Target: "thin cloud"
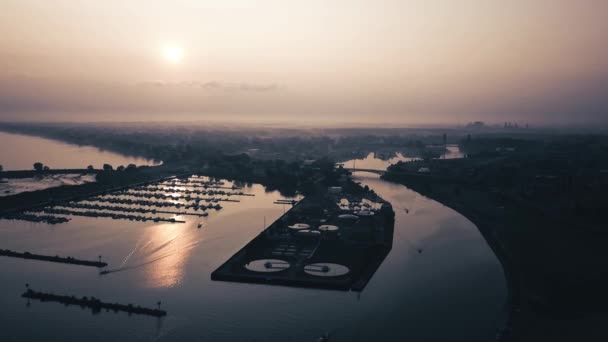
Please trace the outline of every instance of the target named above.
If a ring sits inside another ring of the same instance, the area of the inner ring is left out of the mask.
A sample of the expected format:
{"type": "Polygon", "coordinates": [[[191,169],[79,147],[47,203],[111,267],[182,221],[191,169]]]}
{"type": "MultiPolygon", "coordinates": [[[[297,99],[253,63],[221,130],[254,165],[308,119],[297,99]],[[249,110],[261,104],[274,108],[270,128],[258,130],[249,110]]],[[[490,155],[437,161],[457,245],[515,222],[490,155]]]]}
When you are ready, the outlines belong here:
{"type": "Polygon", "coordinates": [[[170,82],[162,80],[153,80],[139,83],[139,85],[146,87],[187,88],[197,88],[210,91],[231,91],[254,92],[268,92],[281,90],[284,87],[282,87],[276,83],[254,83],[244,82],[238,83],[214,81],[209,81],[203,82],[199,81],[179,82],[170,82]]]}

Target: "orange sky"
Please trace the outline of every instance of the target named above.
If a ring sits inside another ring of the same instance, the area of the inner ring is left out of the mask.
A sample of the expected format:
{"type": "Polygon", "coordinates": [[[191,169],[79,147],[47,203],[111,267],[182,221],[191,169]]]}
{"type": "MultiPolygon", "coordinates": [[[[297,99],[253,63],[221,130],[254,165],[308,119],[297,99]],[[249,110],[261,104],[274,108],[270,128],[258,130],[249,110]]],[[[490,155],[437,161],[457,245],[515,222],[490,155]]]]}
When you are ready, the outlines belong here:
{"type": "Polygon", "coordinates": [[[489,121],[602,121],[607,116],[608,58],[606,39],[608,2],[600,0],[459,0],[402,0],[216,1],[188,0],[175,1],[3,0],[0,9],[0,120],[28,119],[50,120],[115,118],[125,120],[204,119],[209,117],[305,119],[414,123],[454,123],[477,119],[489,121]],[[177,47],[183,55],[178,61],[165,58],[166,46],[177,47]]]}

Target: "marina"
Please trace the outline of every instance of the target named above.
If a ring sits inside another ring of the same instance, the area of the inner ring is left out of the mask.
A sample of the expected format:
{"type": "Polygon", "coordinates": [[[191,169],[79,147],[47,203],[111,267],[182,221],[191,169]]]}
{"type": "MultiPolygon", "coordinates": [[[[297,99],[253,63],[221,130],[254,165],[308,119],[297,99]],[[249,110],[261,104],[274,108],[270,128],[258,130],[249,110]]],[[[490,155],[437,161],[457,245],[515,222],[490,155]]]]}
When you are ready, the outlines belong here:
{"type": "Polygon", "coordinates": [[[222,187],[225,182],[202,176],[194,175],[192,176],[174,176],[153,181],[139,183],[85,196],[72,200],[54,202],[50,205],[35,206],[4,215],[8,219],[54,224],[63,223],[69,221],[71,216],[76,216],[148,222],[187,223],[179,217],[184,216],[208,217],[210,209],[219,210],[223,208],[218,202],[241,202],[234,197],[255,195],[236,190],[243,189],[235,185],[223,187],[233,191],[207,189],[203,190],[190,188],[192,184],[204,187],[222,187]],[[156,216],[144,215],[151,214],[156,216]]]}

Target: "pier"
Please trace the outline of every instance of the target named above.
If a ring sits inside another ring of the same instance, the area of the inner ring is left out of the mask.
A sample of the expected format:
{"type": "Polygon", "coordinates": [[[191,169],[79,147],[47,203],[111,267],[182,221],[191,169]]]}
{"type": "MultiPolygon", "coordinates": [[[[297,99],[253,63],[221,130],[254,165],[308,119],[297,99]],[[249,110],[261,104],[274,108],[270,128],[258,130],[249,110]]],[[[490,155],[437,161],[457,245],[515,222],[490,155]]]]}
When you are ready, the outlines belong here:
{"type": "Polygon", "coordinates": [[[57,206],[60,207],[78,209],[106,210],[111,211],[121,211],[129,213],[142,213],[140,214],[149,213],[155,214],[160,213],[164,214],[185,215],[189,215],[191,216],[204,217],[209,215],[205,212],[201,213],[192,213],[184,211],[173,211],[152,209],[142,208],[133,208],[118,206],[100,205],[96,204],[74,203],[69,204],[57,206]]]}
{"type": "Polygon", "coordinates": [[[136,187],[128,190],[131,191],[143,192],[152,193],[181,193],[189,195],[189,194],[204,195],[214,195],[237,196],[254,196],[243,192],[229,192],[221,190],[205,190],[187,189],[183,189],[167,187],[164,188],[160,187],[136,187]]]}
{"type": "Polygon", "coordinates": [[[67,305],[77,305],[83,307],[90,307],[93,313],[99,313],[102,309],[111,310],[115,312],[122,311],[131,314],[150,315],[148,316],[162,317],[167,315],[166,311],[160,309],[160,302],[158,302],[159,308],[155,309],[136,306],[129,304],[108,303],[94,297],[85,297],[78,298],[74,296],[60,295],[49,293],[38,292],[28,288],[21,296],[25,298],[39,300],[45,302],[58,302],[67,305]]]}
{"type": "Polygon", "coordinates": [[[91,217],[96,217],[94,218],[102,217],[115,219],[119,219],[141,221],[167,222],[172,223],[184,223],[187,221],[181,220],[177,220],[174,218],[150,217],[151,216],[131,215],[107,212],[93,211],[77,211],[64,209],[54,208],[43,208],[44,213],[59,215],[91,217]]]}
{"type": "MultiPolygon", "coordinates": [[[[132,191],[123,191],[106,195],[115,197],[124,196],[129,196],[134,197],[141,198],[168,199],[183,199],[189,201],[209,201],[217,199],[217,200],[238,202],[238,200],[225,199],[221,199],[217,197],[204,197],[187,195],[185,196],[177,196],[169,193],[173,192],[162,193],[164,194],[155,193],[132,191]]],[[[215,195],[228,196],[243,196],[243,194],[214,192],[213,193],[209,193],[205,194],[213,196],[215,195]]]]}
{"type": "MultiPolygon", "coordinates": [[[[190,208],[197,210],[201,210],[214,209],[218,210],[222,207],[218,204],[213,205],[187,204],[179,202],[160,201],[142,200],[138,200],[119,198],[107,198],[95,197],[82,200],[82,202],[92,202],[107,203],[116,204],[137,205],[147,207],[153,207],[162,208],[169,207],[189,209],[190,208]]],[[[219,202],[219,200],[215,201],[214,200],[208,202],[219,202]]]]}
{"type": "Polygon", "coordinates": [[[17,252],[9,250],[4,249],[0,249],[0,256],[12,257],[26,259],[45,261],[52,262],[69,264],[85,266],[89,266],[101,268],[107,266],[108,264],[104,262],[98,261],[83,260],[74,258],[69,256],[67,257],[51,256],[45,255],[35,254],[28,252],[17,252]]]}
{"type": "Polygon", "coordinates": [[[195,183],[188,183],[172,182],[170,183],[161,183],[157,184],[160,185],[168,187],[187,187],[192,188],[217,189],[238,190],[242,189],[242,187],[238,187],[234,186],[230,187],[224,186],[217,186],[203,185],[195,183]]]}

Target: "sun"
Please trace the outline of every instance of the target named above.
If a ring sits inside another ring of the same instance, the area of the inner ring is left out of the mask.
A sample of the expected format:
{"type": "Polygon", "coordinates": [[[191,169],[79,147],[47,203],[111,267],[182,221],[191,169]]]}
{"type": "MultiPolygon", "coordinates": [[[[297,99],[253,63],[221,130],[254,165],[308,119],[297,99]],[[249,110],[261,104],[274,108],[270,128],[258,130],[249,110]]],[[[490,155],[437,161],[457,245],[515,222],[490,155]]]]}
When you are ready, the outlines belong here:
{"type": "Polygon", "coordinates": [[[182,47],[176,45],[169,44],[162,47],[162,55],[164,59],[168,62],[172,64],[177,64],[181,62],[183,58],[184,54],[182,47]]]}

